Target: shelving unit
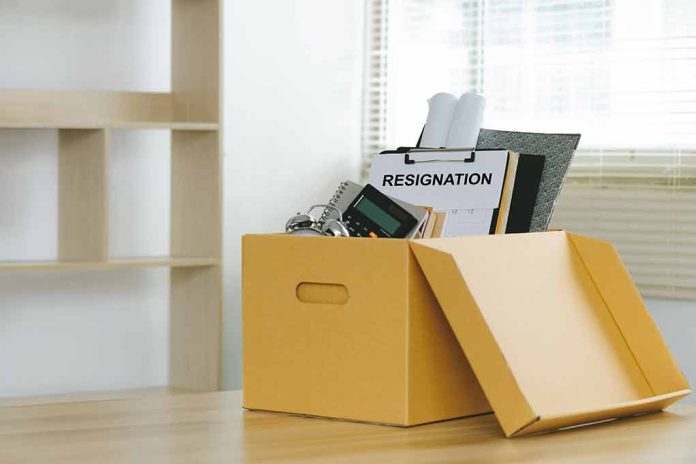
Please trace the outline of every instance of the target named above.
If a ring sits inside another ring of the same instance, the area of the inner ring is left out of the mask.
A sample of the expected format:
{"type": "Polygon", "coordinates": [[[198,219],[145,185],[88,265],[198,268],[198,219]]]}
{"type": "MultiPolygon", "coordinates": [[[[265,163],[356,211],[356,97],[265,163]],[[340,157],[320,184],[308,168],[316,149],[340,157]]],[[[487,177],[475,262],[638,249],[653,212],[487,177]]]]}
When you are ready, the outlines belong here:
{"type": "Polygon", "coordinates": [[[58,129],[58,261],[0,262],[0,272],[46,270],[57,271],[163,267],[170,267],[170,388],[200,391],[211,391],[220,389],[222,280],[221,109],[221,0],[172,0],[172,90],[167,93],[145,92],[55,91],[33,90],[0,90],[0,128],[58,129]],[[171,129],[171,223],[170,256],[110,259],[108,224],[109,139],[111,131],[126,129],[171,129]]]}

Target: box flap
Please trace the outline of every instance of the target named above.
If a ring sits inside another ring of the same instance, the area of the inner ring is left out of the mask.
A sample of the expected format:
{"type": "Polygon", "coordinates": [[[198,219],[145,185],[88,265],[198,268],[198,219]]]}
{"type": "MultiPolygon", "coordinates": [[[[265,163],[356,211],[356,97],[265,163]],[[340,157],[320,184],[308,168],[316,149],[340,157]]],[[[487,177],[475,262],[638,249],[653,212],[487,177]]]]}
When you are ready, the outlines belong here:
{"type": "MultiPolygon", "coordinates": [[[[623,316],[616,319],[607,305],[629,305],[621,311],[628,315],[644,311],[624,288],[633,282],[618,277],[623,266],[612,248],[593,249],[594,256],[588,259],[615,270],[595,274],[594,264],[587,265],[581,251],[565,231],[540,233],[436,239],[413,242],[411,247],[491,404],[507,436],[544,429],[549,425],[546,418],[568,418],[573,421],[619,415],[619,405],[630,404],[632,413],[649,411],[664,403],[653,399],[663,394],[671,394],[685,386],[677,375],[662,383],[664,392],[653,390],[653,371],[645,371],[632,350],[632,343],[645,338],[658,347],[660,338],[655,327],[645,322],[632,330],[630,339],[625,338],[622,330],[623,316]],[[604,292],[594,281],[612,277],[611,285],[618,286],[627,296],[618,300],[604,299],[604,292]]],[[[669,361],[666,371],[674,370],[674,364],[667,351],[669,361]]]]}
{"type": "Polygon", "coordinates": [[[522,436],[546,431],[562,429],[580,424],[588,424],[624,417],[661,411],[671,404],[689,394],[691,390],[682,390],[667,394],[616,405],[591,411],[572,412],[554,416],[539,417],[533,422],[513,433],[512,436],[522,436]]]}
{"type": "Polygon", "coordinates": [[[456,309],[461,306],[477,307],[463,279],[454,280],[452,276],[459,276],[459,269],[455,260],[451,255],[433,247],[424,240],[412,243],[412,248],[442,308],[452,308],[444,311],[454,332],[470,362],[475,373],[505,432],[508,436],[533,421],[538,417],[528,404],[507,363],[480,311],[461,311],[456,309]]]}
{"type": "Polygon", "coordinates": [[[568,232],[568,235],[592,277],[594,283],[621,330],[623,336],[631,347],[640,366],[655,393],[659,395],[665,393],[689,388],[688,382],[678,367],[629,274],[612,244],[607,242],[568,232]]]}

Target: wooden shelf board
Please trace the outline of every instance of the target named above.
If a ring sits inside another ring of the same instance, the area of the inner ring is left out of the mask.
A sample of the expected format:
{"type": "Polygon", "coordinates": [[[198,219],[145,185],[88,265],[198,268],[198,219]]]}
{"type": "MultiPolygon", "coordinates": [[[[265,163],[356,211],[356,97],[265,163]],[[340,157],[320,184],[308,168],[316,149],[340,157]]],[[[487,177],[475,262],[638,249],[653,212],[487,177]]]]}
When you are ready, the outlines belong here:
{"type": "Polygon", "coordinates": [[[180,395],[181,394],[193,393],[194,391],[164,386],[162,387],[152,387],[128,389],[103,391],[70,393],[54,395],[26,396],[16,397],[0,397],[0,407],[9,407],[20,406],[86,402],[95,401],[103,401],[154,396],[180,395]]]}
{"type": "Polygon", "coordinates": [[[219,260],[215,258],[183,258],[161,257],[138,257],[136,258],[115,258],[102,262],[86,262],[64,261],[52,260],[54,261],[0,261],[0,271],[56,270],[103,269],[135,268],[158,267],[203,267],[219,265],[219,260]]]}
{"type": "Polygon", "coordinates": [[[88,130],[101,129],[124,130],[141,130],[154,129],[173,130],[196,131],[214,131],[219,130],[219,124],[214,122],[163,122],[143,121],[121,122],[97,123],[57,123],[53,124],[38,122],[16,123],[3,123],[0,120],[0,129],[65,129],[88,130]]]}
{"type": "Polygon", "coordinates": [[[160,129],[187,130],[219,130],[219,124],[215,121],[188,121],[190,115],[182,114],[175,116],[174,107],[175,95],[167,92],[86,91],[14,90],[0,90],[0,128],[17,129],[160,129]]]}
{"type": "Polygon", "coordinates": [[[219,129],[219,124],[215,122],[139,122],[117,123],[110,124],[108,128],[115,129],[161,129],[182,130],[205,131],[214,131],[219,129]]]}

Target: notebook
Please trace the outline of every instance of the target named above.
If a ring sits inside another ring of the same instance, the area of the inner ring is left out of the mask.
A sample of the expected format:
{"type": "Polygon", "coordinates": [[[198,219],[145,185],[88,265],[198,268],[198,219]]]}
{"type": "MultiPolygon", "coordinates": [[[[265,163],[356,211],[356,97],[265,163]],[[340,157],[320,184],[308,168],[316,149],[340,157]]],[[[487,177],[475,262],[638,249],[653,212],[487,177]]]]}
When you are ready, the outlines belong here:
{"type": "Polygon", "coordinates": [[[516,222],[517,226],[515,232],[526,231],[543,231],[547,229],[574,154],[580,139],[580,134],[553,134],[514,132],[485,129],[481,129],[478,136],[477,149],[485,149],[502,147],[525,154],[531,154],[538,159],[530,161],[529,168],[534,172],[526,175],[533,177],[535,182],[538,176],[538,185],[533,194],[534,205],[532,218],[525,231],[524,223],[516,222]],[[536,175],[537,169],[540,162],[542,166],[542,172],[536,175]],[[543,161],[538,160],[543,157],[543,161]]]}

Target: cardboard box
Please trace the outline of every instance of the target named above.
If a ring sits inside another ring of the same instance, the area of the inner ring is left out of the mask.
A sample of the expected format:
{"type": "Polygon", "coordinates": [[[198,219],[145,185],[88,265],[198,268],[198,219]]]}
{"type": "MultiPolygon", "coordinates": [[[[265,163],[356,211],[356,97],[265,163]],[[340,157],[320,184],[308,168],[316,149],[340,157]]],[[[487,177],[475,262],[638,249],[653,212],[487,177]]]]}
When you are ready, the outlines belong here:
{"type": "Polygon", "coordinates": [[[483,413],[492,411],[452,331],[438,305],[406,240],[316,237],[281,235],[252,235],[243,237],[243,328],[244,406],[249,409],[259,409],[406,426],[483,413]]]}
{"type": "Polygon", "coordinates": [[[411,425],[484,412],[489,409],[480,389],[481,385],[507,437],[521,435],[660,410],[689,393],[689,385],[677,367],[616,251],[609,243],[561,231],[556,232],[421,240],[312,238],[279,235],[245,236],[243,266],[245,407],[401,425],[411,425]]]}

